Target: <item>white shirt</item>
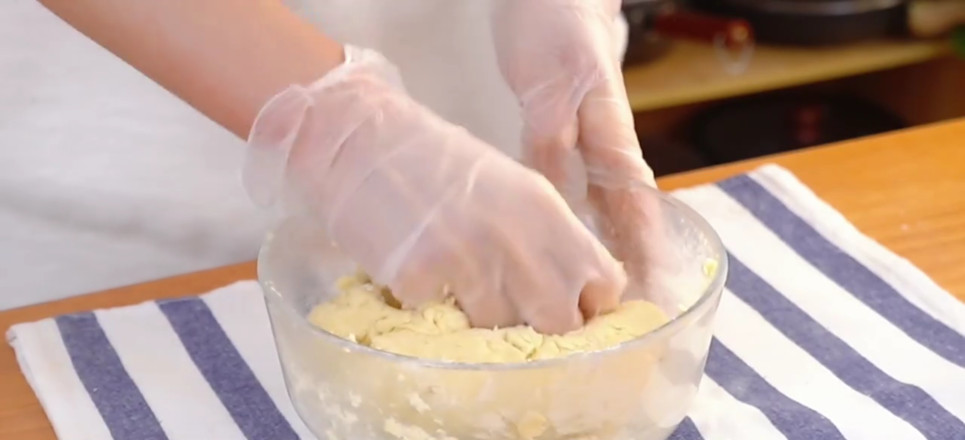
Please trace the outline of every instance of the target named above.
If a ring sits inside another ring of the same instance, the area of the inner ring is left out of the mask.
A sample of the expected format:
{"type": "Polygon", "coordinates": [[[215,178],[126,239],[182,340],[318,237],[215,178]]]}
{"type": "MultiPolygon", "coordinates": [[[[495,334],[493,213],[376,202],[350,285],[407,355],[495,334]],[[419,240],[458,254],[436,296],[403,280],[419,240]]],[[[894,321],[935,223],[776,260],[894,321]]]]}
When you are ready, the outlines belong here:
{"type": "MultiPolygon", "coordinates": [[[[0,309],[59,298],[254,259],[269,224],[268,217],[249,201],[240,184],[240,171],[245,151],[244,143],[58,19],[35,0],[7,0],[0,10],[0,291],[0,309]]],[[[465,126],[476,135],[513,156],[518,156],[521,121],[515,98],[501,79],[489,34],[489,2],[438,0],[285,0],[290,7],[339,41],[378,50],[399,66],[410,94],[451,122],[465,126]]]]}

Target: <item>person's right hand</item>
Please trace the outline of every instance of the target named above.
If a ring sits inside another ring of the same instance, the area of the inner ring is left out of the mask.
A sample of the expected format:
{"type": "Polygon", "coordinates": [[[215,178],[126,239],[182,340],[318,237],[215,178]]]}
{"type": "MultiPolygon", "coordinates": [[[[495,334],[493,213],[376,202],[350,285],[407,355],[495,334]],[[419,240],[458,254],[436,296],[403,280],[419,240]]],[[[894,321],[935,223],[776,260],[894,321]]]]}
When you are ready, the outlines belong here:
{"type": "Polygon", "coordinates": [[[672,252],[664,237],[660,205],[653,189],[656,185],[653,172],[644,159],[634,126],[634,120],[625,89],[619,54],[621,29],[620,0],[497,0],[494,5],[491,27],[500,72],[519,101],[524,123],[522,141],[523,162],[547,177],[576,211],[596,223],[614,256],[624,263],[631,284],[626,297],[653,297],[661,287],[654,283],[656,276],[665,270],[668,252],[672,252]]]}
{"type": "Polygon", "coordinates": [[[622,267],[578,219],[549,181],[458,127],[447,122],[406,96],[393,66],[376,52],[346,47],[346,62],[308,87],[293,86],[272,98],[260,112],[249,137],[250,153],[245,178],[249,192],[258,203],[269,204],[280,198],[288,209],[306,210],[316,216],[334,242],[372,276],[374,281],[388,286],[404,305],[413,306],[452,293],[475,327],[500,327],[526,323],[545,333],[561,333],[581,326],[583,318],[617,306],[627,280],[622,267]]]}

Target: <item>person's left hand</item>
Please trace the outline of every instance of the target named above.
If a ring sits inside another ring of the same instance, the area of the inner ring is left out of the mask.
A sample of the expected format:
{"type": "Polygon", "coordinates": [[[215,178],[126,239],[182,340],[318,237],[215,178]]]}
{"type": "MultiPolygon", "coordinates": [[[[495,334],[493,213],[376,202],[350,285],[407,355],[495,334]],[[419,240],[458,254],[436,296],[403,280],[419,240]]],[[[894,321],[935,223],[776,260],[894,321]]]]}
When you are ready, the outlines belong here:
{"type": "Polygon", "coordinates": [[[620,58],[623,45],[623,29],[619,25],[620,0],[499,0],[495,7],[491,25],[501,74],[520,101],[523,118],[523,161],[547,177],[573,206],[586,198],[605,223],[604,233],[612,244],[614,256],[625,263],[630,277],[642,278],[648,254],[654,254],[654,231],[658,229],[660,215],[655,197],[638,189],[642,186],[655,186],[653,172],[643,159],[623,81],[620,58]]]}

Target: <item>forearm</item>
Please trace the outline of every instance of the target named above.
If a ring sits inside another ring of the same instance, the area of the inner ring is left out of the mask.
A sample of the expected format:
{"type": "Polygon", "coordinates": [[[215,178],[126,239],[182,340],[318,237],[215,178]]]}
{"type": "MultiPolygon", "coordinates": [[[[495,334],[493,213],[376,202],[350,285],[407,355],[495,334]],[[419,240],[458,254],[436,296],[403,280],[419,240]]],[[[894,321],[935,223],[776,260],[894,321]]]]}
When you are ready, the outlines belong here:
{"type": "Polygon", "coordinates": [[[322,34],[275,0],[168,0],[164,1],[98,0],[39,0],[48,8],[71,25],[215,121],[242,138],[246,137],[257,112],[269,98],[290,84],[311,82],[342,62],[343,54],[341,45],[322,34]]]}

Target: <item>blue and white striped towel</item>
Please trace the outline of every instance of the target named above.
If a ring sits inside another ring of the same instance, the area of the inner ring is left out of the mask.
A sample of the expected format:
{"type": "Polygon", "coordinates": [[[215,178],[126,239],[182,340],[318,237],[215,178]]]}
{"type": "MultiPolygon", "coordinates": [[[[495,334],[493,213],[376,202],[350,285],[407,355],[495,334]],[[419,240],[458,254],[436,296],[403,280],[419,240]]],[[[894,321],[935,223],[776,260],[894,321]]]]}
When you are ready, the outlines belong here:
{"type": "MultiPolygon", "coordinates": [[[[916,268],[863,235],[788,172],[774,165],[718,183],[674,192],[677,197],[699,210],[717,229],[731,253],[731,272],[721,304],[705,376],[692,411],[672,437],[676,440],[715,439],[805,439],[810,440],[965,439],[965,307],[916,268]]],[[[53,318],[13,327],[8,335],[26,375],[61,440],[120,439],[218,440],[223,439],[280,440],[313,438],[294,412],[286,394],[259,288],[254,282],[246,280],[196,298],[151,302],[133,306],[53,318]]]]}

